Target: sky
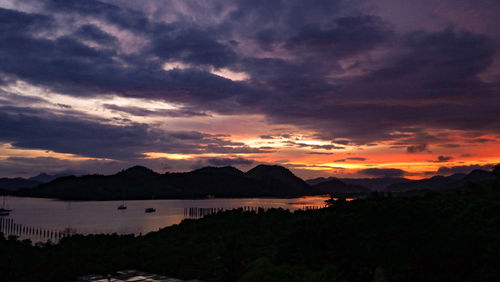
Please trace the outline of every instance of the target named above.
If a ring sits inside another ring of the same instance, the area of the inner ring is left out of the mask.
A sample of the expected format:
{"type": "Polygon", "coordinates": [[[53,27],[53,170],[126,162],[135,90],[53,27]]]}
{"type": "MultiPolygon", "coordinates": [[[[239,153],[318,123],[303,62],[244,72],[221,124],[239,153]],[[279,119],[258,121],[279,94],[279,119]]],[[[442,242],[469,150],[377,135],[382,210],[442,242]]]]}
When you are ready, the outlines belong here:
{"type": "Polygon", "coordinates": [[[41,173],[89,173],[110,174],[134,165],[144,165],[156,171],[187,171],[206,166],[234,166],[245,171],[259,164],[281,164],[303,178],[324,176],[347,177],[405,177],[414,179],[467,172],[478,168],[489,169],[500,161],[500,2],[496,0],[371,0],[299,1],[295,0],[201,1],[62,0],[58,1],[0,0],[0,177],[28,177],[41,173]]]}

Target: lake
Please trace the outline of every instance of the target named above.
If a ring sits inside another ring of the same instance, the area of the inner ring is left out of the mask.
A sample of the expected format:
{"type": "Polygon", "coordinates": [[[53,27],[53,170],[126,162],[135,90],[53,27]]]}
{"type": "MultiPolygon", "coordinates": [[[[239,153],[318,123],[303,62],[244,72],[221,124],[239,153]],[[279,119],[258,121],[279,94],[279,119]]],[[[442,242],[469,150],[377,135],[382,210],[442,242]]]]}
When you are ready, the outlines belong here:
{"type": "Polygon", "coordinates": [[[8,233],[5,229],[7,218],[14,227],[14,231],[25,231],[10,233],[20,235],[20,239],[31,239],[35,241],[43,241],[44,236],[34,236],[32,231],[38,229],[50,232],[60,232],[68,228],[80,234],[109,234],[113,233],[122,234],[144,234],[168,226],[180,223],[184,218],[198,218],[218,210],[228,210],[238,208],[244,208],[248,210],[254,210],[258,208],[281,208],[291,210],[321,208],[328,196],[311,196],[305,197],[284,199],[280,198],[243,198],[221,199],[173,200],[137,200],[124,202],[128,209],[120,210],[116,209],[123,202],[119,201],[63,201],[51,199],[7,197],[7,208],[13,210],[8,217],[3,217],[3,232],[8,233]],[[145,212],[145,208],[154,208],[157,212],[149,213],[145,212]]]}

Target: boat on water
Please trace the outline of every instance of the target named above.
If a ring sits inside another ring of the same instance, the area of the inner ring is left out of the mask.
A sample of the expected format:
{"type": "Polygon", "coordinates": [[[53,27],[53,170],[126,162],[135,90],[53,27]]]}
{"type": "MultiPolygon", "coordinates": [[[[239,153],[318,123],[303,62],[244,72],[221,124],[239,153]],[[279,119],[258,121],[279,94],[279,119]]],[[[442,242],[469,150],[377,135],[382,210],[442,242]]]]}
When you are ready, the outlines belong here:
{"type": "Polygon", "coordinates": [[[152,208],[146,208],[145,211],[147,213],[151,213],[156,212],[156,209],[152,208]]]}
{"type": "Polygon", "coordinates": [[[122,204],[117,207],[118,210],[123,210],[127,209],[127,206],[125,204],[125,199],[124,192],[122,189],[122,204]]]}

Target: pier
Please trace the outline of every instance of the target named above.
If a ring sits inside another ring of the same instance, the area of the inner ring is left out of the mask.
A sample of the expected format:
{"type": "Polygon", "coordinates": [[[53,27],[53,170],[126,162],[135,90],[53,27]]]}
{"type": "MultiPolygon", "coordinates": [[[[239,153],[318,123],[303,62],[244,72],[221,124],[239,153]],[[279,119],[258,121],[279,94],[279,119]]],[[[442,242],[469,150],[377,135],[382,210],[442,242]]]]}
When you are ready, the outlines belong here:
{"type": "Polygon", "coordinates": [[[38,227],[21,225],[22,224],[15,223],[13,219],[8,217],[0,217],[0,232],[3,233],[6,238],[13,236],[21,240],[28,239],[34,242],[45,242],[49,241],[54,242],[58,242],[62,238],[70,235],[68,232],[46,228],[42,228],[38,227]]]}
{"type": "MultiPolygon", "coordinates": [[[[245,212],[253,212],[257,213],[260,211],[265,211],[274,207],[265,207],[245,206],[234,208],[210,208],[196,207],[184,208],[184,218],[201,218],[208,215],[214,214],[225,211],[241,209],[245,212]]],[[[304,205],[297,208],[296,210],[314,210],[321,209],[326,207],[326,205],[304,205]]]]}

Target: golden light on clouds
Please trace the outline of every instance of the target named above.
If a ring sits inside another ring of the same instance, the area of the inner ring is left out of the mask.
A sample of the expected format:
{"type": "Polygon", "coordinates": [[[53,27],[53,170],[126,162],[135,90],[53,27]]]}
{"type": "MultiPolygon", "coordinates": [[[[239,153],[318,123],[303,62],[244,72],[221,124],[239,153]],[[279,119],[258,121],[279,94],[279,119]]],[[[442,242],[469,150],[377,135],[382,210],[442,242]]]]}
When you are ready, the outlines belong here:
{"type": "MultiPolygon", "coordinates": [[[[394,168],[406,171],[405,177],[415,179],[427,177],[443,166],[451,167],[455,166],[482,165],[500,162],[498,151],[499,138],[495,135],[464,136],[463,132],[455,130],[434,131],[429,129],[429,134],[446,136],[447,145],[429,144],[423,151],[416,154],[408,154],[405,145],[393,145],[397,143],[409,142],[411,135],[404,131],[394,131],[391,136],[401,135],[401,138],[388,141],[381,141],[368,146],[315,138],[315,132],[290,125],[285,126],[269,124],[264,115],[256,114],[224,115],[216,113],[204,116],[173,117],[158,115],[138,115],[133,112],[124,112],[109,106],[157,111],[182,109],[183,105],[154,100],[124,97],[113,95],[83,98],[65,95],[23,82],[18,81],[1,87],[1,90],[26,97],[35,98],[25,106],[41,109],[50,109],[54,115],[84,116],[97,121],[119,125],[123,123],[145,123],[158,130],[173,131],[182,131],[188,128],[192,131],[197,131],[216,136],[222,140],[239,144],[251,149],[262,149],[261,153],[211,153],[191,154],[156,152],[146,152],[143,160],[153,160],[157,159],[195,161],[201,158],[245,158],[258,163],[276,163],[288,166],[300,176],[306,178],[314,173],[319,172],[329,175],[359,176],[358,171],[369,168],[394,168]]],[[[43,150],[16,148],[8,143],[1,143],[0,148],[0,159],[15,157],[33,158],[46,157],[76,161],[96,159],[75,155],[43,150]]],[[[189,66],[176,62],[163,65],[165,69],[183,69],[189,66]]],[[[207,148],[209,144],[199,144],[199,148],[207,148]]],[[[232,144],[227,147],[235,148],[232,144]]]]}
{"type": "MultiPolygon", "coordinates": [[[[250,77],[247,73],[234,71],[227,68],[215,68],[211,67],[206,70],[215,75],[234,81],[242,81],[250,79],[250,77]]],[[[178,70],[195,69],[204,70],[204,68],[188,64],[178,61],[170,61],[163,64],[163,70],[167,71],[178,70]]]]}
{"type": "MultiPolygon", "coordinates": [[[[94,158],[84,157],[72,154],[60,153],[49,150],[30,149],[18,148],[14,147],[8,143],[0,143],[0,159],[5,159],[15,157],[30,158],[47,157],[61,159],[66,160],[70,160],[79,161],[83,160],[98,159],[94,158]]],[[[99,158],[101,160],[109,160],[111,159],[99,158]]]]}

